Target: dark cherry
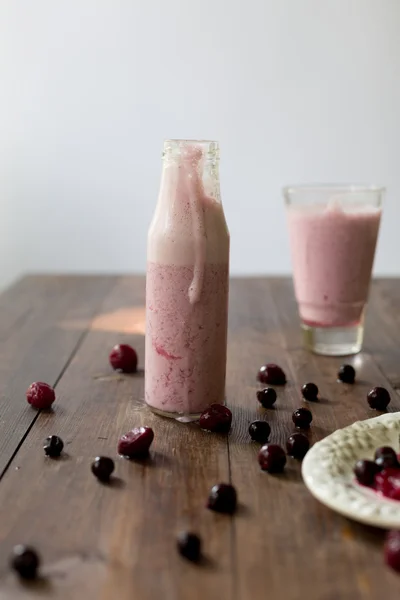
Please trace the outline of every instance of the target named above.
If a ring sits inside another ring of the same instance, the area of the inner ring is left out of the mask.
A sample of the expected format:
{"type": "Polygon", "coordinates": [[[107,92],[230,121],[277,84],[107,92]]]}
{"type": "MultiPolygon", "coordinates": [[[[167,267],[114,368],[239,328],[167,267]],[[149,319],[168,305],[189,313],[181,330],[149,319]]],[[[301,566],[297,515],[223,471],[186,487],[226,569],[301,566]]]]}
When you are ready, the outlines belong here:
{"type": "Polygon", "coordinates": [[[202,429],[213,432],[226,433],[230,431],[232,420],[232,413],[229,408],[221,404],[212,404],[202,413],[199,420],[199,424],[202,429]]]}
{"type": "Polygon", "coordinates": [[[375,387],[368,393],[367,398],[369,404],[371,408],[380,411],[385,411],[387,407],[390,402],[390,397],[389,393],[385,388],[381,387],[375,387]]]}
{"type": "Polygon", "coordinates": [[[379,470],[391,468],[396,469],[400,469],[400,465],[397,456],[395,452],[392,454],[384,454],[380,455],[375,458],[375,463],[379,470]]]}
{"type": "Polygon", "coordinates": [[[264,444],[268,442],[268,441],[271,430],[270,426],[267,421],[257,420],[250,424],[249,429],[249,433],[252,440],[264,444]]]}
{"type": "Polygon", "coordinates": [[[355,376],[356,374],[355,370],[353,366],[348,364],[343,364],[340,368],[337,375],[339,381],[344,383],[353,384],[355,380],[355,376]]]}
{"type": "Polygon", "coordinates": [[[295,410],[292,415],[292,419],[296,427],[302,429],[308,429],[312,421],[312,414],[310,410],[306,408],[300,408],[295,410]]]}
{"type": "Polygon", "coordinates": [[[260,368],[257,377],[259,382],[269,385],[284,385],[286,382],[286,376],[283,370],[277,365],[272,363],[268,363],[260,368]]]}
{"type": "Polygon", "coordinates": [[[375,451],[375,457],[374,455],[376,465],[378,466],[380,471],[384,469],[400,469],[400,465],[397,456],[396,452],[389,446],[383,446],[375,451]]]}
{"type": "Polygon", "coordinates": [[[312,401],[317,401],[319,391],[317,385],[313,383],[307,383],[302,386],[301,392],[305,400],[312,401]]]}
{"type": "Polygon", "coordinates": [[[302,459],[308,451],[310,446],[309,440],[304,434],[300,433],[293,433],[288,439],[286,445],[288,455],[298,459],[302,459]]]}
{"type": "Polygon", "coordinates": [[[379,468],[376,463],[370,460],[359,460],[356,464],[354,468],[354,473],[358,482],[365,486],[371,486],[374,484],[375,476],[379,471],[379,468]]]}
{"type": "Polygon", "coordinates": [[[42,382],[33,382],[29,387],[26,393],[26,397],[29,404],[34,408],[39,410],[44,409],[49,409],[55,400],[55,394],[54,390],[51,386],[46,383],[42,382]]]}
{"type": "Polygon", "coordinates": [[[192,562],[196,562],[200,559],[201,555],[201,539],[197,534],[189,532],[182,532],[178,535],[177,542],[178,550],[181,555],[192,562]]]}
{"type": "Polygon", "coordinates": [[[152,444],[154,437],[154,433],[151,427],[137,427],[122,436],[119,440],[117,450],[120,455],[130,458],[139,458],[147,456],[151,444],[152,444]]]}
{"type": "Polygon", "coordinates": [[[397,460],[397,455],[393,448],[388,446],[384,446],[376,449],[374,456],[375,461],[376,459],[383,457],[387,457],[393,461],[394,464],[397,460]]]}
{"type": "Polygon", "coordinates": [[[276,401],[277,397],[276,391],[272,388],[267,387],[265,389],[257,391],[257,399],[261,404],[264,408],[272,408],[276,401]]]}
{"type": "Polygon", "coordinates": [[[386,539],[384,549],[384,555],[386,564],[396,571],[400,573],[400,530],[393,530],[388,533],[386,539]]]}
{"type": "Polygon", "coordinates": [[[109,360],[111,365],[113,369],[121,371],[125,373],[132,373],[136,372],[137,368],[138,359],[136,351],[128,344],[117,344],[112,350],[109,356],[109,360]]]}
{"type": "Polygon", "coordinates": [[[53,458],[55,457],[59,457],[64,447],[64,443],[60,437],[55,435],[51,435],[46,438],[43,448],[46,455],[53,458]]]}
{"type": "Polygon", "coordinates": [[[91,466],[92,473],[97,477],[97,479],[103,482],[108,482],[112,473],[113,473],[115,467],[114,462],[111,458],[102,456],[97,456],[91,466]]]}
{"type": "Polygon", "coordinates": [[[40,559],[38,554],[34,548],[22,545],[18,545],[13,548],[13,551],[10,560],[10,565],[14,571],[16,571],[22,579],[32,579],[36,578],[38,569],[40,565],[40,559]]]}
{"type": "Polygon", "coordinates": [[[380,456],[380,457],[376,459],[375,463],[378,468],[378,471],[383,471],[383,469],[398,469],[400,466],[396,456],[396,460],[395,460],[390,456],[380,456]]]}
{"type": "Polygon", "coordinates": [[[229,484],[222,483],[220,484],[214,485],[209,494],[207,506],[208,508],[217,512],[226,513],[232,514],[236,509],[237,503],[237,494],[235,488],[229,484]]]}
{"type": "Polygon", "coordinates": [[[286,455],[284,451],[281,446],[274,444],[265,444],[260,450],[258,456],[258,461],[262,470],[266,470],[270,473],[275,473],[282,472],[286,463],[286,455]]]}

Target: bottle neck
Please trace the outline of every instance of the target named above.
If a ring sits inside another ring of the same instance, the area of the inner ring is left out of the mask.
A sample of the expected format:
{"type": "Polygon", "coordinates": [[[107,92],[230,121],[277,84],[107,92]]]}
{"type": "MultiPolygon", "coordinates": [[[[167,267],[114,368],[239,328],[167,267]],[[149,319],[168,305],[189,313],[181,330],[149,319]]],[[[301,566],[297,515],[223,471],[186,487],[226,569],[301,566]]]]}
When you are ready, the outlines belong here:
{"type": "Polygon", "coordinates": [[[164,143],[163,160],[163,169],[162,186],[168,186],[170,195],[175,196],[175,191],[187,189],[192,194],[204,196],[206,195],[220,203],[219,170],[219,150],[217,142],[180,140],[168,140],[164,143]]]}
{"type": "MultiPolygon", "coordinates": [[[[220,198],[220,192],[218,170],[218,153],[209,151],[209,143],[199,142],[176,142],[166,142],[163,157],[163,166],[161,184],[157,205],[149,231],[148,257],[150,261],[192,265],[200,277],[205,261],[217,263],[227,263],[229,251],[229,235],[220,198]]],[[[190,302],[195,302],[199,289],[201,290],[200,279],[193,282],[190,302]]]]}

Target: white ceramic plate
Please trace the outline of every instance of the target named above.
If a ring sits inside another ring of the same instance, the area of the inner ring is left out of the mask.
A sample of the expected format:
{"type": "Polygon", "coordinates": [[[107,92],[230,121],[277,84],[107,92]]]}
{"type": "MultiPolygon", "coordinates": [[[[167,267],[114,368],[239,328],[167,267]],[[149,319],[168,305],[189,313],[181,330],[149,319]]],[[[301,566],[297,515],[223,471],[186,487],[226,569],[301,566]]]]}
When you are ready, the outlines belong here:
{"type": "Polygon", "coordinates": [[[302,466],[302,473],[304,481],[309,490],[317,499],[330,508],[345,516],[360,522],[384,528],[400,528],[400,502],[382,497],[373,491],[356,483],[353,472],[356,461],[363,458],[368,459],[372,458],[375,450],[381,446],[392,446],[398,453],[400,444],[400,412],[385,414],[375,418],[357,422],[348,427],[338,430],[313,446],[305,456],[302,466]]]}

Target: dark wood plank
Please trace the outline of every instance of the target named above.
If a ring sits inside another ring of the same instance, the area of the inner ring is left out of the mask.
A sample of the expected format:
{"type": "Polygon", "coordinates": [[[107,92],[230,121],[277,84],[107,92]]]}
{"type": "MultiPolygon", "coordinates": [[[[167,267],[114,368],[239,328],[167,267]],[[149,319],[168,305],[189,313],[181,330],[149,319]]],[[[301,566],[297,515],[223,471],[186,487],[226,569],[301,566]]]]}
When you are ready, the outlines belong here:
{"type": "Polygon", "coordinates": [[[103,305],[88,334],[57,386],[58,401],[52,414],[41,413],[0,484],[0,563],[3,567],[0,579],[0,592],[11,600],[23,598],[26,592],[4,566],[11,547],[20,541],[34,544],[42,552],[48,597],[64,599],[92,597],[107,600],[159,599],[184,600],[234,598],[232,558],[232,518],[206,511],[205,504],[209,489],[214,483],[229,480],[227,437],[205,434],[195,425],[184,425],[154,416],[143,405],[143,374],[124,376],[113,373],[107,360],[109,350],[117,342],[129,342],[137,348],[142,366],[144,346],[144,280],[127,278],[120,281],[103,305]],[[152,425],[156,436],[150,460],[143,463],[131,462],[116,457],[116,444],[119,436],[132,427],[141,424],[152,425]],[[196,529],[202,534],[207,561],[199,566],[190,565],[177,555],[174,536],[182,528],[196,529]],[[116,458],[116,484],[109,486],[100,485],[90,473],[90,463],[96,454],[112,455],[116,458]],[[45,458],[42,449],[43,439],[52,432],[60,435],[66,442],[66,457],[53,461],[45,458]]]}
{"type": "Polygon", "coordinates": [[[99,304],[114,282],[113,278],[103,277],[74,277],[34,276],[25,278],[0,296],[0,473],[4,470],[18,445],[37,415],[26,403],[25,392],[32,381],[45,381],[52,384],[56,382],[72,354],[78,347],[99,304]],[[68,323],[73,323],[73,327],[68,327],[68,323]]]}
{"type": "Polygon", "coordinates": [[[306,597],[310,600],[390,598],[398,596],[399,579],[383,565],[382,552],[383,532],[358,525],[345,519],[326,508],[311,497],[302,482],[299,463],[289,458],[285,475],[273,476],[261,472],[257,463],[257,446],[249,442],[246,432],[250,420],[265,415],[272,427],[271,441],[284,445],[287,437],[293,430],[290,413],[301,404],[300,386],[307,381],[318,383],[323,401],[311,406],[314,418],[310,436],[312,443],[339,427],[376,415],[366,404],[366,393],[374,385],[386,385],[392,394],[391,410],[400,410],[400,401],[371,354],[364,353],[349,360],[357,366],[358,384],[352,387],[336,383],[336,371],[342,359],[314,356],[302,349],[296,308],[290,281],[277,279],[272,281],[243,282],[233,280],[231,292],[228,393],[229,401],[234,407],[236,421],[230,441],[231,471],[233,481],[246,508],[235,520],[236,559],[239,596],[245,599],[267,597],[272,600],[295,600],[306,597]],[[276,410],[266,411],[257,407],[255,377],[258,365],[267,361],[280,363],[286,370],[290,382],[278,392],[276,410]]]}
{"type": "MultiPolygon", "coordinates": [[[[267,414],[273,429],[272,440],[283,444],[291,431],[291,411],[302,403],[299,386],[307,380],[317,381],[324,401],[311,407],[315,417],[310,435],[312,442],[357,419],[372,416],[364,398],[371,385],[384,384],[393,392],[392,410],[399,409],[399,401],[385,375],[388,368],[392,384],[397,378],[394,362],[388,362],[385,337],[370,336],[383,320],[375,311],[381,300],[371,302],[371,325],[366,352],[352,359],[358,371],[358,383],[353,388],[336,383],[336,369],[342,360],[313,356],[302,350],[291,284],[288,280],[233,280],[231,291],[228,378],[228,403],[233,406],[235,421],[229,441],[230,469],[242,506],[234,520],[203,510],[208,489],[214,482],[229,478],[227,439],[202,433],[196,426],[186,426],[154,417],[142,406],[143,378],[114,375],[106,365],[109,348],[117,341],[128,341],[137,347],[143,365],[144,299],[143,280],[122,279],[102,305],[101,311],[57,387],[59,398],[53,414],[40,414],[0,485],[0,599],[30,598],[33,590],[19,585],[5,568],[8,551],[18,541],[35,543],[44,555],[46,581],[38,583],[37,594],[54,598],[80,598],[89,594],[101,598],[154,598],[179,599],[216,598],[292,600],[306,598],[311,600],[392,598],[398,596],[398,578],[382,565],[382,533],[345,520],[315,501],[302,484],[299,464],[290,460],[285,475],[275,478],[258,470],[256,445],[249,442],[247,431],[250,420],[267,414]],[[115,454],[116,439],[126,429],[140,423],[152,424],[157,434],[151,461],[143,464],[117,460],[118,486],[100,486],[89,473],[90,459],[97,453],[115,454]],[[257,407],[255,375],[259,365],[271,359],[283,365],[289,377],[289,384],[279,392],[277,410],[267,411],[257,407]],[[177,556],[174,545],[176,530],[186,526],[201,531],[209,561],[201,567],[188,565],[177,556]],[[67,456],[61,461],[45,460],[41,450],[42,440],[50,433],[59,433],[67,442],[67,456]]],[[[385,302],[384,335],[388,336],[395,314],[396,283],[383,288],[385,302]]],[[[12,338],[24,323],[23,306],[13,313],[12,338]]],[[[75,331],[81,318],[71,314],[62,321],[68,330],[75,331]]]]}
{"type": "Polygon", "coordinates": [[[396,390],[400,391],[400,319],[400,279],[376,279],[372,286],[367,314],[367,323],[365,339],[365,347],[373,356],[375,361],[396,390]]]}

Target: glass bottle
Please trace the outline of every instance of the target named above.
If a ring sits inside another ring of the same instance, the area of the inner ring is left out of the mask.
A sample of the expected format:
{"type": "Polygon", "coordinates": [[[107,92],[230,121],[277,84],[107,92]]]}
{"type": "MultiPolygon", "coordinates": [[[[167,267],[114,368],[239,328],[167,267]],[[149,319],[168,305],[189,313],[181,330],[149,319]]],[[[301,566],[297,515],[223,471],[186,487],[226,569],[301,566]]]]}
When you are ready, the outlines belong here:
{"type": "Polygon", "coordinates": [[[219,171],[219,147],[217,142],[207,141],[169,140],[164,143],[162,179],[158,201],[148,234],[146,303],[145,401],[154,412],[184,421],[195,420],[211,403],[224,403],[226,363],[229,274],[229,234],[220,198],[219,171]]]}

